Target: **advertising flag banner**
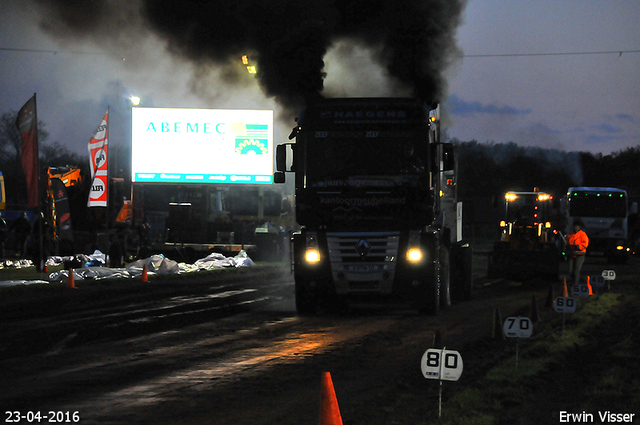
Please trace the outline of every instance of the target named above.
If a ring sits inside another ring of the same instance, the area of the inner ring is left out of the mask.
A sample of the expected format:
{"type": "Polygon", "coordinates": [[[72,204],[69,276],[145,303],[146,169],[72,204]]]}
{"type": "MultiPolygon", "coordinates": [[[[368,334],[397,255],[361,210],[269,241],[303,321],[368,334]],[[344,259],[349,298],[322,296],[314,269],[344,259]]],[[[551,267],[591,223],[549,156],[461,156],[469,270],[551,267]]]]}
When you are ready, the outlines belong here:
{"type": "Polygon", "coordinates": [[[6,198],[5,187],[4,178],[2,172],[0,172],[0,210],[2,210],[6,209],[6,198]]]}
{"type": "Polygon", "coordinates": [[[20,110],[16,122],[19,131],[22,139],[22,152],[21,161],[26,180],[27,192],[27,208],[34,208],[39,205],[38,194],[38,151],[37,128],[36,99],[35,94],[20,110]]]}
{"type": "Polygon", "coordinates": [[[88,201],[88,207],[107,207],[108,173],[108,110],[89,143],[88,146],[90,160],[92,183],[88,201]]]}

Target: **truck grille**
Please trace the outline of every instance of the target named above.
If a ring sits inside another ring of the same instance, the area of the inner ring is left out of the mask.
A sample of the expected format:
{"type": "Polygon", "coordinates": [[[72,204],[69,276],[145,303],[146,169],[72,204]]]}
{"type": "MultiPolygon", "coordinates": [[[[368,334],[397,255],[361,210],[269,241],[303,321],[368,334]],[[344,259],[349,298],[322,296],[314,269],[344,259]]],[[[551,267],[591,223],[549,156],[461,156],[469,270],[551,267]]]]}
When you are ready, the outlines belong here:
{"type": "Polygon", "coordinates": [[[399,233],[395,232],[377,232],[373,233],[327,233],[327,239],[331,264],[340,263],[352,263],[356,264],[369,263],[395,262],[398,250],[399,240],[399,233]],[[368,244],[369,248],[365,253],[363,247],[359,252],[358,245],[368,244]]]}
{"type": "Polygon", "coordinates": [[[392,289],[399,246],[400,232],[368,232],[366,233],[327,233],[327,240],[332,273],[334,282],[338,293],[370,291],[386,293],[390,293],[392,289]]]}

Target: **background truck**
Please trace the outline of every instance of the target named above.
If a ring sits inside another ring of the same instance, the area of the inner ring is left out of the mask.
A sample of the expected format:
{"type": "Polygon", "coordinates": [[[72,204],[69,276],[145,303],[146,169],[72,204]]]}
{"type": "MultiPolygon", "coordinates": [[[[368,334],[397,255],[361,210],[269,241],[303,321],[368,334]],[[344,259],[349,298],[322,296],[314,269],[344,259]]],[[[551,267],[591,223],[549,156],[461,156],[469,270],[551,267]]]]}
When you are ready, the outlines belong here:
{"type": "Polygon", "coordinates": [[[295,281],[296,308],[300,314],[314,314],[320,301],[330,305],[353,297],[397,299],[408,301],[420,311],[435,314],[441,306],[450,304],[452,298],[470,298],[472,290],[472,247],[461,242],[462,205],[456,199],[457,166],[454,145],[440,142],[439,108],[429,111],[423,103],[412,99],[386,98],[324,99],[308,105],[299,117],[290,137],[296,142],[277,146],[275,183],[285,183],[285,171],[295,172],[295,202],[296,220],[302,229],[292,235],[292,262],[295,281]]]}
{"type": "Polygon", "coordinates": [[[572,232],[574,220],[580,219],[584,224],[583,230],[587,233],[589,240],[588,255],[603,255],[607,257],[609,262],[616,263],[625,262],[634,249],[632,242],[629,238],[629,215],[637,215],[638,210],[637,203],[629,204],[626,190],[607,187],[570,187],[565,197],[560,201],[566,221],[566,233],[572,232]]]}
{"type": "Polygon", "coordinates": [[[215,252],[230,256],[236,255],[243,249],[254,259],[280,261],[284,258],[285,238],[284,228],[287,224],[286,203],[281,191],[250,186],[236,187],[205,185],[163,185],[145,188],[142,195],[138,189],[138,199],[143,198],[138,204],[143,203],[143,211],[137,213],[148,219],[150,244],[149,252],[164,254],[182,261],[191,262],[215,252]]]}
{"type": "Polygon", "coordinates": [[[518,192],[510,191],[505,194],[505,203],[504,216],[500,223],[501,231],[500,241],[495,242],[493,249],[488,258],[488,277],[506,277],[514,279],[526,279],[536,277],[542,277],[554,280],[558,278],[561,255],[560,245],[555,230],[557,215],[553,207],[553,196],[547,193],[541,192],[535,187],[533,192],[518,192]]]}

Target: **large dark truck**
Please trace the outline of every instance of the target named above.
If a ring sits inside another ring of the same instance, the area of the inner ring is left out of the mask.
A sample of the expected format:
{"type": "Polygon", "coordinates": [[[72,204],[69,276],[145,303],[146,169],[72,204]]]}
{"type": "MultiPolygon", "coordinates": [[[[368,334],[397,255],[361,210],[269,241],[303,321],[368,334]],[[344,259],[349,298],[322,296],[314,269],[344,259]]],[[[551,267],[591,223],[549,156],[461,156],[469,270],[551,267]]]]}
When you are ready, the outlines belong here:
{"type": "Polygon", "coordinates": [[[387,98],[325,99],[308,105],[299,117],[290,137],[296,141],[277,146],[275,183],[285,183],[285,171],[295,174],[295,200],[296,220],[302,229],[292,235],[292,262],[295,281],[296,308],[300,314],[313,314],[321,301],[328,306],[354,298],[404,300],[422,312],[436,314],[441,306],[449,306],[452,298],[465,299],[472,297],[472,251],[470,246],[461,242],[462,205],[456,199],[457,168],[455,145],[440,142],[439,108],[430,111],[422,102],[411,99],[387,98]]]}

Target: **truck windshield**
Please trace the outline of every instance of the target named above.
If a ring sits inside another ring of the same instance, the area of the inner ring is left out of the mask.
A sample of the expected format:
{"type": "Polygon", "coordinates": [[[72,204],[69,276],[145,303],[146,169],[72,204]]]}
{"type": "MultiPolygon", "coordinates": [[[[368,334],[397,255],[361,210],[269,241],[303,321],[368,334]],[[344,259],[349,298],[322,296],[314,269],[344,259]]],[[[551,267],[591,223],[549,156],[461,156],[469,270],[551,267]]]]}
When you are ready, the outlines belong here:
{"type": "Polygon", "coordinates": [[[576,217],[601,217],[624,218],[627,216],[627,206],[626,197],[618,193],[610,195],[606,194],[599,196],[595,194],[579,194],[570,198],[570,215],[576,217]]]}
{"type": "Polygon", "coordinates": [[[314,138],[307,145],[307,157],[313,160],[307,161],[307,185],[322,185],[326,181],[345,180],[351,177],[399,178],[406,177],[419,177],[428,171],[428,150],[426,141],[408,137],[395,137],[391,138],[379,137],[372,138],[362,137],[332,137],[314,138]]]}
{"type": "Polygon", "coordinates": [[[549,220],[548,216],[550,212],[548,206],[548,201],[538,201],[538,194],[532,195],[520,195],[513,201],[508,202],[507,207],[507,221],[520,221],[527,222],[530,224],[549,220]]]}

